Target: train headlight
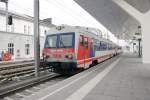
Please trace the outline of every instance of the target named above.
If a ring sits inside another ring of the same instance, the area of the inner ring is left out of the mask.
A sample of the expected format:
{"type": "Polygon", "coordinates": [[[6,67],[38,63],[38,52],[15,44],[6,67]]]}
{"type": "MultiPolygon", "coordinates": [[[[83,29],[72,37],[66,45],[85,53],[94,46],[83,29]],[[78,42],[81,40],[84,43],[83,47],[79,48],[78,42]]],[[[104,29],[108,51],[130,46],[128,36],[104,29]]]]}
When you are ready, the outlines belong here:
{"type": "Polygon", "coordinates": [[[46,58],[46,56],[47,55],[43,54],[43,58],[46,58]]]}
{"type": "Polygon", "coordinates": [[[71,54],[69,54],[64,57],[68,59],[73,59],[73,55],[71,54]]]}
{"type": "Polygon", "coordinates": [[[46,59],[50,58],[50,55],[44,54],[43,53],[43,58],[46,59]]]}
{"type": "Polygon", "coordinates": [[[49,54],[48,56],[47,54],[45,58],[47,59],[50,58],[49,54]]]}

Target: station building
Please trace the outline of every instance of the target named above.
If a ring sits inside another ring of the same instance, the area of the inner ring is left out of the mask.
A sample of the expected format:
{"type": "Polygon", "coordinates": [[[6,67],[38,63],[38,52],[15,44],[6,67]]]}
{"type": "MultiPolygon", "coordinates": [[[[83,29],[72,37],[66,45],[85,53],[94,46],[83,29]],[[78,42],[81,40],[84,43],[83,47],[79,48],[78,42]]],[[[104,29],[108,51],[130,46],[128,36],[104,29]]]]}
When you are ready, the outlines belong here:
{"type": "MultiPolygon", "coordinates": [[[[0,52],[5,50],[6,51],[10,52],[12,55],[12,59],[27,59],[31,58],[32,59],[34,55],[34,39],[33,34],[34,36],[34,30],[33,17],[27,15],[19,14],[15,12],[8,12],[8,15],[11,16],[12,16],[12,25],[7,25],[7,31],[6,28],[6,14],[5,10],[0,8],[0,52]]],[[[54,26],[51,22],[51,18],[47,18],[49,19],[40,20],[40,42],[41,52],[44,44],[44,37],[46,33],[50,28],[54,26]]]]}

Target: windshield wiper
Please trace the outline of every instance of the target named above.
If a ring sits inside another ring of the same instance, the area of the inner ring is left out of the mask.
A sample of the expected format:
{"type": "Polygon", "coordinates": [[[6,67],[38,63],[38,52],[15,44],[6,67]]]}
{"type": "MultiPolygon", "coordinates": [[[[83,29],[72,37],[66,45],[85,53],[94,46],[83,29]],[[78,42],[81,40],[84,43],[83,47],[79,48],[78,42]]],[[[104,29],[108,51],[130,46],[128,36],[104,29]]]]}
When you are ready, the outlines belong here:
{"type": "Polygon", "coordinates": [[[62,44],[63,48],[67,48],[66,47],[63,42],[61,38],[60,40],[60,44],[62,44]]]}

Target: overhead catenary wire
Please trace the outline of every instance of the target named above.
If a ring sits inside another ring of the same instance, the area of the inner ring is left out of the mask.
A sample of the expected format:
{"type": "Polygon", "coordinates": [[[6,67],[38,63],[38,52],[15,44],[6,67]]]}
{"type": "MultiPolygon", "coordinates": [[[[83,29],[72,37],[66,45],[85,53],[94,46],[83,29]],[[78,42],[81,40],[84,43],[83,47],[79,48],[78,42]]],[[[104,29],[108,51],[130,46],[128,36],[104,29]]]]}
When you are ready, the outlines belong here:
{"type": "MultiPolygon", "coordinates": [[[[94,26],[93,23],[94,22],[92,22],[88,19],[87,18],[82,16],[81,13],[76,12],[78,11],[71,11],[75,9],[72,9],[66,5],[62,5],[64,4],[58,0],[55,0],[55,2],[61,6],[69,12],[73,14],[78,16],[78,17],[82,18],[85,23],[89,23],[89,24],[94,26]]],[[[82,10],[84,8],[79,8],[82,10]]],[[[87,15],[92,16],[90,14],[87,15]]],[[[78,7],[80,7],[79,5],[78,7]]],[[[74,4],[75,4],[75,3],[74,2],[74,4]]],[[[85,12],[85,11],[84,10],[84,12],[85,12]]],[[[87,12],[86,11],[86,13],[87,13],[87,12]]]]}
{"type": "MultiPolygon", "coordinates": [[[[65,13],[70,16],[74,19],[76,19],[74,20],[78,22],[76,23],[82,23],[84,25],[88,24],[86,23],[82,20],[81,21],[78,17],[74,16],[74,14],[69,12],[65,9],[64,8],[66,7],[63,7],[57,4],[55,0],[55,2],[49,0],[45,0],[50,4],[52,4],[59,8],[59,9],[65,13]]],[[[72,21],[74,21],[73,19],[72,21]]]]}
{"type": "MultiPolygon", "coordinates": [[[[24,7],[14,2],[9,3],[9,6],[10,8],[14,8],[15,7],[15,8],[21,8],[24,11],[22,14],[29,15],[25,13],[30,13],[29,16],[33,17],[33,10],[27,7],[24,7]],[[26,12],[24,13],[24,12],[26,12]]],[[[44,11],[40,12],[40,19],[42,19],[42,18],[47,18],[47,17],[43,16],[47,14],[47,12],[43,12],[44,11]]],[[[61,22],[63,21],[63,19],[56,19],[59,20],[61,22]]]]}
{"type": "MultiPolygon", "coordinates": [[[[80,14],[73,10],[73,11],[67,6],[63,6],[62,2],[61,4],[59,0],[59,3],[58,0],[56,1],[49,0],[45,0],[46,2],[50,2],[48,3],[56,7],[61,11],[70,16],[67,17],[69,17],[73,20],[70,21],[74,22],[75,25],[82,25],[80,24],[87,26],[85,25],[89,25],[94,26],[94,23],[93,23],[89,20],[85,18],[87,17],[83,18],[84,17],[80,15],[80,14]]],[[[33,16],[32,13],[33,15],[33,10],[29,8],[25,7],[22,6],[17,3],[15,3],[15,2],[11,0],[11,3],[9,3],[9,7],[10,6],[13,8],[18,9],[16,8],[20,8],[24,11],[22,12],[25,13],[23,12],[28,13],[32,16],[33,16]]],[[[52,15],[54,19],[57,19],[54,21],[61,22],[62,22],[63,25],[63,21],[65,24],[65,20],[62,19],[64,18],[59,17],[61,18],[58,18],[52,15]]],[[[42,10],[40,13],[42,13],[39,15],[43,18],[45,18],[45,15],[47,15],[47,11],[42,10]]]]}

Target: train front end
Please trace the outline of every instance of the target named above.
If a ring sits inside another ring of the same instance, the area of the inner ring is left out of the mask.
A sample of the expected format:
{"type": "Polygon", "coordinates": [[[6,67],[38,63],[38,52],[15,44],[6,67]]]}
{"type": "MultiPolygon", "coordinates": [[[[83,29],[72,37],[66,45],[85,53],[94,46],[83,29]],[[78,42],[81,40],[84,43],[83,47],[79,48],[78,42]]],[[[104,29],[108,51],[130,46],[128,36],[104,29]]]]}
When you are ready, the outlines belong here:
{"type": "Polygon", "coordinates": [[[63,74],[73,74],[76,69],[76,65],[75,48],[75,33],[73,32],[70,32],[66,33],[60,33],[48,35],[46,37],[45,45],[43,51],[43,55],[44,63],[48,66],[52,66],[52,68],[53,68],[55,72],[63,74]]]}

